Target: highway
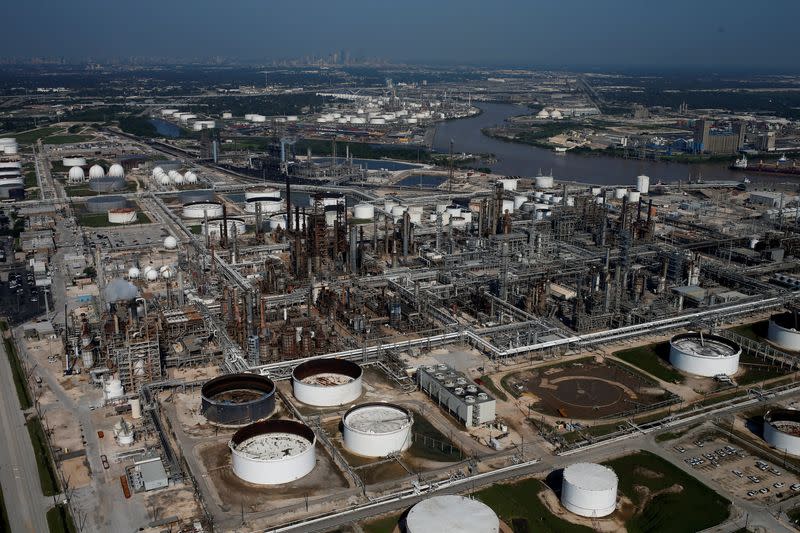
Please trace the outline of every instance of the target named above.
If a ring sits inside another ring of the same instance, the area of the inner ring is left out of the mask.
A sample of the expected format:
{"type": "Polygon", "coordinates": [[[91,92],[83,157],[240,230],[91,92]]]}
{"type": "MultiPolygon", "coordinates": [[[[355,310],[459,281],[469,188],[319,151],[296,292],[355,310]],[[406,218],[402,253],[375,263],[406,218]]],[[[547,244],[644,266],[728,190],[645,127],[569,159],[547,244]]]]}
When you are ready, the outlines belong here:
{"type": "Polygon", "coordinates": [[[17,396],[10,365],[4,345],[0,342],[0,420],[1,433],[0,442],[0,481],[12,531],[17,532],[48,532],[46,512],[53,504],[52,499],[42,494],[33,447],[25,423],[25,417],[21,409],[17,396]]]}

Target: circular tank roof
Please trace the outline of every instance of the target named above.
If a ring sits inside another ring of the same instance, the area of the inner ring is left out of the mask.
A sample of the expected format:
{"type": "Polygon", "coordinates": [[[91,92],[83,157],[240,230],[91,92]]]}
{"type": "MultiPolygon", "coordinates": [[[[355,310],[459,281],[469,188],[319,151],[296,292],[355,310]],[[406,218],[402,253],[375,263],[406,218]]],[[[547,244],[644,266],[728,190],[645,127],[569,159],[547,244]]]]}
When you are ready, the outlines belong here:
{"type": "Polygon", "coordinates": [[[587,491],[605,491],[617,487],[618,479],[616,473],[611,469],[605,466],[594,463],[576,463],[565,468],[563,474],[564,479],[574,486],[587,491]]]}
{"type": "Polygon", "coordinates": [[[725,358],[734,356],[740,352],[740,347],[733,342],[719,336],[710,334],[688,333],[674,336],[670,341],[671,345],[682,352],[696,357],[715,358],[725,358]]]}
{"type": "Polygon", "coordinates": [[[480,501],[457,495],[443,495],[425,499],[412,507],[406,518],[406,525],[409,533],[428,532],[490,533],[499,531],[499,519],[492,509],[480,501]]]}
{"type": "Polygon", "coordinates": [[[413,423],[413,416],[409,410],[403,407],[386,403],[365,403],[352,408],[343,416],[343,424],[353,431],[369,434],[389,434],[403,430],[413,423]]]}

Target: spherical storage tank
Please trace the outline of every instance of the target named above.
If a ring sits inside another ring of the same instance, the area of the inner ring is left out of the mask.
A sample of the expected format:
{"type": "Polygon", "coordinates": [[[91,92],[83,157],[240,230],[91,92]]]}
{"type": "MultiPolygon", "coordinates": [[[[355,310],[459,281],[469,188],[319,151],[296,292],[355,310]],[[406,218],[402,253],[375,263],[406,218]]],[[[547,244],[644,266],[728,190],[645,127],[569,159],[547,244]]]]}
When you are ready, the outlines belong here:
{"type": "Polygon", "coordinates": [[[100,165],[96,164],[89,169],[89,177],[92,178],[101,178],[105,176],[105,172],[103,168],[100,165]]]}
{"type": "Polygon", "coordinates": [[[413,424],[413,416],[410,410],[403,407],[386,403],[365,403],[352,408],[346,412],[342,418],[343,426],[343,439],[344,445],[350,452],[366,457],[384,457],[391,454],[404,451],[410,447],[412,443],[411,431],[413,424]]]}
{"type": "Polygon", "coordinates": [[[201,387],[201,411],[208,421],[214,424],[226,426],[243,426],[267,418],[272,415],[275,409],[275,395],[276,387],[270,379],[257,374],[242,373],[236,374],[223,375],[210,380],[201,387]]]}
{"type": "Polygon", "coordinates": [[[223,216],[223,207],[221,203],[217,202],[191,202],[183,205],[182,212],[182,217],[191,219],[216,218],[223,216]]]}
{"type": "Polygon", "coordinates": [[[128,271],[128,277],[131,279],[138,279],[141,273],[139,269],[139,268],[135,267],[131,267],[128,271]]]}
{"type": "Polygon", "coordinates": [[[313,431],[306,425],[292,420],[266,420],[243,427],[234,434],[229,442],[232,470],[236,476],[247,482],[259,485],[276,485],[290,482],[302,478],[313,470],[316,462],[315,449],[316,437],[313,431]]]}
{"type": "Polygon", "coordinates": [[[137,211],[132,208],[125,207],[108,210],[108,222],[114,224],[130,224],[136,222],[137,218],[137,211]]]}
{"type": "Polygon", "coordinates": [[[692,374],[705,377],[711,377],[719,375],[734,375],[738,370],[738,366],[741,349],[736,343],[717,335],[697,333],[687,333],[674,336],[670,342],[670,363],[679,370],[692,374]]]}
{"type": "Polygon", "coordinates": [[[425,499],[412,507],[405,519],[406,531],[410,533],[450,532],[465,533],[496,533],[500,531],[500,523],[499,519],[492,509],[481,501],[457,495],[442,495],[425,499]]]}
{"type": "Polygon", "coordinates": [[[571,512],[581,516],[596,518],[609,515],[616,509],[618,478],[613,470],[605,466],[593,463],[577,463],[564,468],[561,492],[561,502],[564,507],[571,512]]]}
{"type": "Polygon", "coordinates": [[[119,164],[114,164],[109,168],[108,175],[110,177],[117,177],[121,178],[124,177],[124,168],[119,164]]]}
{"type": "Polygon", "coordinates": [[[167,237],[166,237],[163,244],[164,244],[164,248],[168,250],[173,250],[177,248],[178,241],[177,240],[174,236],[169,236],[167,237]]]}
{"type": "Polygon", "coordinates": [[[296,399],[305,404],[322,407],[344,405],[354,401],[362,394],[362,381],[363,369],[357,364],[346,360],[329,358],[331,359],[315,359],[307,361],[295,367],[292,373],[292,379],[293,393],[296,399]]]}
{"type": "Polygon", "coordinates": [[[763,435],[765,441],[782,452],[800,456],[800,411],[796,410],[778,409],[773,409],[764,414],[763,435]]]}
{"type": "Polygon", "coordinates": [[[797,312],[787,312],[772,315],[769,320],[767,337],[770,342],[782,349],[794,352],[800,351],[800,326],[797,312]]]}

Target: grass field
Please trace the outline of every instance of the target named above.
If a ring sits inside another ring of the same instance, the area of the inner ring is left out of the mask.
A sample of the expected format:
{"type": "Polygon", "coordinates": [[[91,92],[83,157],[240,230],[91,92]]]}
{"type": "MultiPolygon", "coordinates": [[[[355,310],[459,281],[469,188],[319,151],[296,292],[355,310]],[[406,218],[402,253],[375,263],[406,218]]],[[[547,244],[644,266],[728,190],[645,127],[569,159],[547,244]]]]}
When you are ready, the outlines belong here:
{"type": "Polygon", "coordinates": [[[43,427],[38,417],[32,417],[26,424],[34,449],[39,477],[44,496],[51,496],[59,493],[60,489],[51,452],[46,440],[43,427]]]}
{"type": "Polygon", "coordinates": [[[699,531],[721,523],[728,517],[730,502],[726,499],[670,463],[651,453],[642,451],[637,453],[612,460],[604,463],[614,470],[619,479],[619,490],[628,497],[638,506],[643,503],[643,492],[635,490],[635,485],[646,487],[651,494],[679,484],[682,489],[678,492],[660,493],[646,503],[642,512],[635,515],[626,523],[628,533],[650,533],[680,531],[699,531]],[[642,469],[650,471],[649,475],[642,475],[642,469]]]}
{"type": "Polygon", "coordinates": [[[591,533],[592,529],[565,521],[552,514],[540,501],[537,495],[541,492],[548,489],[539,479],[529,479],[517,483],[504,485],[496,485],[480,491],[476,494],[477,498],[491,507],[505,523],[513,527],[513,531],[561,533],[591,533]]]}
{"type": "Polygon", "coordinates": [[[508,401],[508,396],[500,389],[495,385],[491,378],[487,375],[482,375],[477,381],[479,385],[481,385],[491,392],[496,398],[504,401],[508,401]]]}
{"type": "Polygon", "coordinates": [[[18,144],[32,144],[41,138],[45,138],[59,132],[63,131],[63,127],[53,126],[36,129],[21,133],[16,133],[10,136],[16,137],[18,144]]]}
{"type": "Polygon", "coordinates": [[[392,533],[392,532],[400,519],[401,515],[393,515],[391,516],[382,518],[364,523],[362,526],[364,533],[392,533]]]}
{"type": "Polygon", "coordinates": [[[447,462],[452,462],[457,461],[463,458],[461,450],[454,446],[451,440],[437,429],[425,418],[415,413],[413,429],[414,435],[414,440],[409,450],[410,453],[417,457],[434,461],[447,462]]]}
{"type": "MultiPolygon", "coordinates": [[[[79,225],[86,227],[107,227],[111,226],[118,227],[118,224],[113,224],[108,221],[108,215],[105,213],[88,213],[77,216],[79,225]]],[[[151,222],[148,216],[142,212],[137,212],[137,221],[129,225],[147,224],[151,222]]]]}
{"type": "Polygon", "coordinates": [[[52,508],[48,511],[46,516],[50,533],[77,533],[77,529],[71,515],[65,505],[60,504],[52,508]]]}
{"type": "Polygon", "coordinates": [[[660,433],[655,437],[655,441],[660,443],[663,442],[667,442],[672,440],[679,439],[698,426],[700,424],[693,424],[683,429],[678,431],[660,433]]]}
{"type": "Polygon", "coordinates": [[[685,379],[679,372],[671,367],[668,362],[669,356],[669,343],[665,342],[651,345],[642,346],[616,352],[612,355],[642,370],[663,381],[674,383],[682,383],[685,379]]]}
{"type": "Polygon", "coordinates": [[[64,134],[62,135],[52,135],[47,137],[42,140],[43,144],[49,144],[54,145],[74,143],[84,142],[93,139],[93,136],[89,135],[75,134],[64,134]]]}
{"type": "MultiPolygon", "coordinates": [[[[3,341],[5,350],[9,360],[16,389],[21,408],[24,410],[28,409],[33,405],[24,370],[18,356],[13,342],[9,339],[4,338],[3,341]]],[[[4,321],[0,325],[0,331],[5,332],[8,326],[4,321]]]]}

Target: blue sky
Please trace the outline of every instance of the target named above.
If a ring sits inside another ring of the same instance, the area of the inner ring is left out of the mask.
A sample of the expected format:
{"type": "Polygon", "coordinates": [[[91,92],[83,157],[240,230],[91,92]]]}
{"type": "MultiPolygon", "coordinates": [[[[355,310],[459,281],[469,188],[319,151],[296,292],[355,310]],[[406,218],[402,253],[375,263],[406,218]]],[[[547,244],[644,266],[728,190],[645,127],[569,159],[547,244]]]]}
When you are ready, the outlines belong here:
{"type": "Polygon", "coordinates": [[[245,60],[296,57],[347,49],[355,56],[382,57],[396,61],[507,65],[591,65],[761,67],[800,70],[800,30],[800,1],[676,0],[665,2],[650,0],[426,0],[281,0],[138,0],[72,0],[6,1],[1,9],[5,20],[0,37],[0,56],[63,56],[68,58],[146,56],[186,58],[220,55],[245,60]]]}

